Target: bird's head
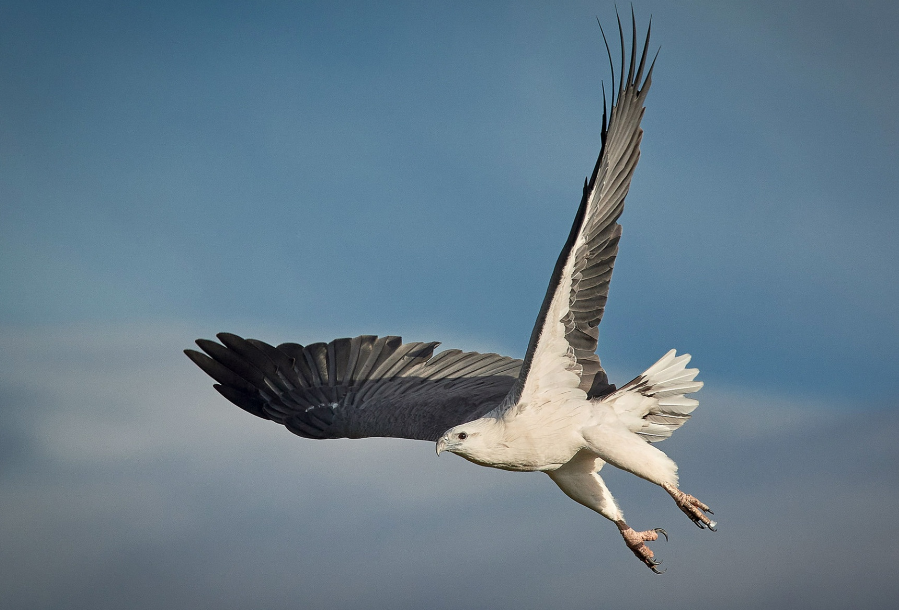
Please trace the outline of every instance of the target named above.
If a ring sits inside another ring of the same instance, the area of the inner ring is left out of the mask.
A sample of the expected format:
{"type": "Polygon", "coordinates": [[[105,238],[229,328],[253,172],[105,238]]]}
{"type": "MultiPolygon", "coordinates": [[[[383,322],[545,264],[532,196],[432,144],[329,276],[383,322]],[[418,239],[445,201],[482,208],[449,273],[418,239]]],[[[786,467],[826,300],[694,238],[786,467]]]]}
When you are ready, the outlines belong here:
{"type": "Polygon", "coordinates": [[[437,442],[436,449],[438,455],[444,451],[451,452],[473,461],[478,461],[479,457],[489,451],[493,444],[491,434],[493,422],[482,418],[452,428],[446,431],[437,442]]]}

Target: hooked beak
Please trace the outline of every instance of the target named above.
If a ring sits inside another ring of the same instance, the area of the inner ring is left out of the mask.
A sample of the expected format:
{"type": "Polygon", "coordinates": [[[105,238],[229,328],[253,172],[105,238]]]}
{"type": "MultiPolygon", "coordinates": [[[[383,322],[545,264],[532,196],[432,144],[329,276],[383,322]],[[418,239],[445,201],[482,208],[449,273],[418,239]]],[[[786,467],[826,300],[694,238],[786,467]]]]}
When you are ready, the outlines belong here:
{"type": "Polygon", "coordinates": [[[436,447],[436,452],[438,456],[439,456],[441,452],[445,450],[448,438],[444,436],[437,442],[436,447]]]}

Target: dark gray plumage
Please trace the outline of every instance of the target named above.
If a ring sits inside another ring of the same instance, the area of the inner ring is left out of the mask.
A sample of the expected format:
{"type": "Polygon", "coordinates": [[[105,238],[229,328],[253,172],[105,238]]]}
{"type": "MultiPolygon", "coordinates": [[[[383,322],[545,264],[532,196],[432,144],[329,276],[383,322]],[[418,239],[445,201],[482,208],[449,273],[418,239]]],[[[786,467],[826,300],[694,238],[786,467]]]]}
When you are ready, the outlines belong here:
{"type": "Polygon", "coordinates": [[[201,339],[196,342],[206,354],[191,349],[184,351],[195,363],[219,383],[214,386],[226,399],[254,415],[280,423],[296,434],[313,439],[337,438],[392,437],[435,441],[448,428],[480,417],[498,405],[508,393],[517,378],[522,361],[495,354],[446,350],[434,355],[435,343],[403,343],[400,337],[362,336],[303,346],[289,342],[275,347],[260,341],[221,332],[218,337],[222,344],[201,339]]]}

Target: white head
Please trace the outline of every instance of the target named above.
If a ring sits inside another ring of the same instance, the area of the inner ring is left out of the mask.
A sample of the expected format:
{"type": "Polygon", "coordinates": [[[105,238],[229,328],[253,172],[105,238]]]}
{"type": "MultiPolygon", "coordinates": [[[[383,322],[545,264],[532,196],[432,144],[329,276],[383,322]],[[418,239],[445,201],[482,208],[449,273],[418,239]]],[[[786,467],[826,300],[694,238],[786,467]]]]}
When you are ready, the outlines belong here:
{"type": "Polygon", "coordinates": [[[498,439],[496,427],[498,422],[495,418],[482,418],[454,427],[446,431],[437,442],[436,449],[438,455],[444,451],[452,452],[464,458],[477,463],[490,463],[496,452],[498,439]]]}

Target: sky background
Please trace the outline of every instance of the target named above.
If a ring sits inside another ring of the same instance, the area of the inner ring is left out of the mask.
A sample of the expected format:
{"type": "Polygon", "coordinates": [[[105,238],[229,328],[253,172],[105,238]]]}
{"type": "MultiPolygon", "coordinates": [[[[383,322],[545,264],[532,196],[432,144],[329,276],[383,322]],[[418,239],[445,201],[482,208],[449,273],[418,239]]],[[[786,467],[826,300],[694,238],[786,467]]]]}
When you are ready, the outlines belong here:
{"type": "Polygon", "coordinates": [[[541,473],[513,474],[476,467],[452,455],[436,459],[429,443],[388,440],[311,442],[241,412],[212,391],[209,379],[180,353],[196,339],[227,331],[276,343],[381,333],[522,357],[551,272],[599,149],[602,81],[610,78],[596,16],[614,32],[614,6],[605,2],[0,2],[0,595],[0,606],[28,608],[285,608],[626,607],[893,608],[899,599],[898,552],[890,540],[899,501],[899,374],[899,205],[899,42],[899,5],[893,2],[636,2],[639,32],[653,16],[653,49],[661,45],[644,121],[642,155],[622,220],[624,231],[598,351],[614,383],[633,378],[672,347],[691,353],[705,383],[694,420],[659,447],[680,463],[682,487],[712,505],[721,528],[717,535],[697,530],[659,489],[628,474],[602,471],[633,527],[666,527],[672,541],[652,545],[669,572],[655,577],[629,554],[613,525],[566,498],[541,473]]]}

